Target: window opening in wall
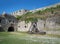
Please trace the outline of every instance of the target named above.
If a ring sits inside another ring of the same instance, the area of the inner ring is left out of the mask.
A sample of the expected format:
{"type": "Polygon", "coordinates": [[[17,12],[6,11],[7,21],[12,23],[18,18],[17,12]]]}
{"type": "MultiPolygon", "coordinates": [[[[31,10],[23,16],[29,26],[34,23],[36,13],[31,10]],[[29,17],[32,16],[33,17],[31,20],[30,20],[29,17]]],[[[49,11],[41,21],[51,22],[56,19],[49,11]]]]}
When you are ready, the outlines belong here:
{"type": "Polygon", "coordinates": [[[14,24],[14,21],[13,22],[14,24]]]}
{"type": "Polygon", "coordinates": [[[11,20],[8,21],[11,22],[11,20]]]}
{"type": "Polygon", "coordinates": [[[25,24],[25,29],[27,27],[25,24]]]}
{"type": "Polygon", "coordinates": [[[18,11],[21,12],[21,10],[18,11]]]}
{"type": "Polygon", "coordinates": [[[27,12],[27,10],[24,11],[27,12]]]}

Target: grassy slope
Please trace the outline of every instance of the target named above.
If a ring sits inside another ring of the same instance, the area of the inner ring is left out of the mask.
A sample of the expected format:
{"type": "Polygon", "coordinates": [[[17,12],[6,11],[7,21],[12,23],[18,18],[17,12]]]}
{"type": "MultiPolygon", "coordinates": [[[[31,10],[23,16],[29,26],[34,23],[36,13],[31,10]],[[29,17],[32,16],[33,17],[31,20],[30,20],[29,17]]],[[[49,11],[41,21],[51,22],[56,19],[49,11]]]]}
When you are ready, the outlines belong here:
{"type": "Polygon", "coordinates": [[[54,37],[53,38],[50,34],[50,36],[42,35],[36,35],[23,33],[14,32],[8,33],[10,32],[0,32],[0,44],[60,44],[60,38],[54,37]]]}

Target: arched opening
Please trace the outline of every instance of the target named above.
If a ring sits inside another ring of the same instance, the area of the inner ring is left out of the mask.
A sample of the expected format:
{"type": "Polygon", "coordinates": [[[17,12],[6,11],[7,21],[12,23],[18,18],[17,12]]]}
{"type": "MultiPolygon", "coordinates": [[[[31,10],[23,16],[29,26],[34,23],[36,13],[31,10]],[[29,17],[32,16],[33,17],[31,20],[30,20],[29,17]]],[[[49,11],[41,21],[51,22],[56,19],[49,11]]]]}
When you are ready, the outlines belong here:
{"type": "Polygon", "coordinates": [[[8,28],[8,32],[14,32],[14,24],[10,24],[12,25],[8,28]]]}
{"type": "Polygon", "coordinates": [[[14,26],[13,28],[12,26],[8,28],[8,32],[14,32],[14,26]]]}

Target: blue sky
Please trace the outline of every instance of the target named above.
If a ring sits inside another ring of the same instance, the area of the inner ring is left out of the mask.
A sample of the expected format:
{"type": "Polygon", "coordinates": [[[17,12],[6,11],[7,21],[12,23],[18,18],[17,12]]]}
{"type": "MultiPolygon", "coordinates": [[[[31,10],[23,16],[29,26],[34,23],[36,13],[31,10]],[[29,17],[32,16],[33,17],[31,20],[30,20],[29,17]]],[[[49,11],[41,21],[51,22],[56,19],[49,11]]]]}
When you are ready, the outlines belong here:
{"type": "Polygon", "coordinates": [[[0,13],[1,15],[4,10],[6,13],[10,13],[17,10],[24,9],[32,10],[38,8],[39,8],[50,5],[57,3],[60,3],[60,0],[0,0],[0,13]]]}

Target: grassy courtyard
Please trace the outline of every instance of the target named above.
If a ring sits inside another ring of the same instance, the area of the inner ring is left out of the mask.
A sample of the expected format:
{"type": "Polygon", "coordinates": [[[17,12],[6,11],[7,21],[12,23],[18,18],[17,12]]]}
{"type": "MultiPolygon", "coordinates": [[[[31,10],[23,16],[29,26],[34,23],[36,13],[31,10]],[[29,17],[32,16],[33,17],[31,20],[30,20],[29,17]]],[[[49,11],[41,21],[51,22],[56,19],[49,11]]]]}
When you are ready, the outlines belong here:
{"type": "Polygon", "coordinates": [[[51,35],[44,35],[34,34],[30,34],[17,32],[0,32],[0,44],[60,44],[60,34],[58,38],[58,34],[57,36],[51,35]]]}

